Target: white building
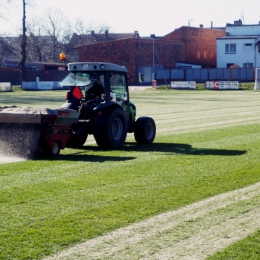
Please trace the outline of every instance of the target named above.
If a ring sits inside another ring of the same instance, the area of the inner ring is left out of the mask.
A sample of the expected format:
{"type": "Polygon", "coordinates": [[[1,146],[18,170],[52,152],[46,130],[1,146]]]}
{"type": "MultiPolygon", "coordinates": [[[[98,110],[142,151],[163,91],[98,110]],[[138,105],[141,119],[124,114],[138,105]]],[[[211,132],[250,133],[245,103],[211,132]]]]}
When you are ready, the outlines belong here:
{"type": "Polygon", "coordinates": [[[233,22],[235,24],[226,24],[226,36],[217,38],[216,42],[217,46],[217,68],[228,68],[233,65],[238,66],[242,68],[251,68],[260,67],[260,23],[256,25],[242,25],[241,20],[233,22]]]}

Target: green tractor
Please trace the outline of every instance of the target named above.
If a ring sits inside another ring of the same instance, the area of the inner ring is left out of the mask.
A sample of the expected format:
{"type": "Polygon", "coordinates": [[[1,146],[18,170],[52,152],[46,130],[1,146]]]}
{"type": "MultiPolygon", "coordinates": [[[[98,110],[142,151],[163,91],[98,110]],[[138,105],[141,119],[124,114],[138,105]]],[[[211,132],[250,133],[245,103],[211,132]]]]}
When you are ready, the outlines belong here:
{"type": "Polygon", "coordinates": [[[137,143],[142,144],[149,144],[153,142],[156,134],[156,126],[153,118],[144,116],[136,119],[136,107],[129,99],[128,78],[128,72],[125,67],[110,63],[90,62],[77,62],[68,64],[69,75],[60,84],[69,89],[66,97],[67,101],[62,106],[63,109],[72,109],[80,112],[79,120],[75,121],[71,127],[73,134],[73,138],[69,140],[67,147],[79,147],[83,146],[89,134],[93,134],[97,144],[101,148],[109,148],[116,149],[122,147],[126,139],[127,133],[133,133],[137,143]]]}

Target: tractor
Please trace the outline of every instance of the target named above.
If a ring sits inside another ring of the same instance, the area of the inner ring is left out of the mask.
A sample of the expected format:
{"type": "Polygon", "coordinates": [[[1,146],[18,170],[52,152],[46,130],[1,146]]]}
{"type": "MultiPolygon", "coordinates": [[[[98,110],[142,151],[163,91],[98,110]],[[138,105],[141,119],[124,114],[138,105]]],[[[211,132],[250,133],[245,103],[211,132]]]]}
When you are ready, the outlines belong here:
{"type": "Polygon", "coordinates": [[[99,62],[74,62],[68,64],[69,74],[61,82],[62,87],[69,89],[66,95],[66,102],[62,105],[61,109],[66,109],[79,111],[79,118],[71,125],[72,133],[72,138],[68,140],[67,146],[77,148],[82,147],[87,139],[88,135],[93,135],[98,146],[105,149],[117,149],[123,146],[126,139],[127,133],[134,133],[135,140],[139,144],[150,144],[154,141],[156,133],[156,128],[155,121],[150,117],[144,116],[136,119],[136,106],[130,101],[129,96],[128,79],[129,81],[128,71],[126,67],[111,63],[99,62]]]}

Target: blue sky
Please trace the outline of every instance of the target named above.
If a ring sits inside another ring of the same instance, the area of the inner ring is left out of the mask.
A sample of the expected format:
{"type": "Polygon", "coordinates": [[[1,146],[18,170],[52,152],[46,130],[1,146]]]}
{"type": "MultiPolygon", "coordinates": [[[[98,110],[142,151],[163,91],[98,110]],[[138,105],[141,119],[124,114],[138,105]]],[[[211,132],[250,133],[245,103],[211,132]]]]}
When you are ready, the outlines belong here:
{"type": "MultiPolygon", "coordinates": [[[[187,26],[190,21],[190,26],[199,27],[200,23],[205,27],[210,27],[212,22],[215,27],[225,26],[226,23],[231,23],[235,20],[241,19],[244,24],[258,24],[260,20],[260,12],[258,0],[249,0],[245,1],[239,0],[220,0],[216,1],[202,0],[111,0],[53,0],[26,0],[33,2],[33,7],[27,7],[27,16],[28,20],[34,17],[44,16],[48,7],[59,8],[71,23],[79,17],[87,23],[92,23],[95,25],[103,24],[110,27],[110,31],[118,33],[123,32],[128,33],[138,31],[141,36],[148,36],[155,33],[158,36],[162,36],[173,31],[182,26],[187,26]]],[[[9,11],[7,11],[7,21],[1,20],[0,33],[5,33],[9,35],[16,35],[20,32],[22,16],[22,0],[12,0],[13,4],[9,6],[9,11]]]]}

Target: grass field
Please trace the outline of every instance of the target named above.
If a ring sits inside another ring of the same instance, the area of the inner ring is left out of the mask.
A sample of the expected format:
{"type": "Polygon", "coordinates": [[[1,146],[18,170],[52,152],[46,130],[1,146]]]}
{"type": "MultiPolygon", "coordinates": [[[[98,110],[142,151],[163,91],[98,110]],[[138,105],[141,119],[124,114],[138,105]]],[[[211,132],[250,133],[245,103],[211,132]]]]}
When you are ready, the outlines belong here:
{"type": "MultiPolygon", "coordinates": [[[[260,177],[260,93],[248,90],[230,91],[198,91],[149,89],[131,91],[130,95],[137,108],[137,116],[149,115],[155,119],[157,127],[157,135],[153,145],[136,145],[132,134],[128,135],[125,146],[119,150],[100,151],[91,135],[82,149],[64,149],[56,159],[0,163],[0,259],[40,259],[53,255],[53,259],[170,259],[222,259],[260,259],[260,191],[259,187],[260,177]]],[[[19,90],[8,93],[0,93],[0,106],[15,105],[38,107],[59,108],[64,101],[65,91],[24,92],[19,90]]]]}

